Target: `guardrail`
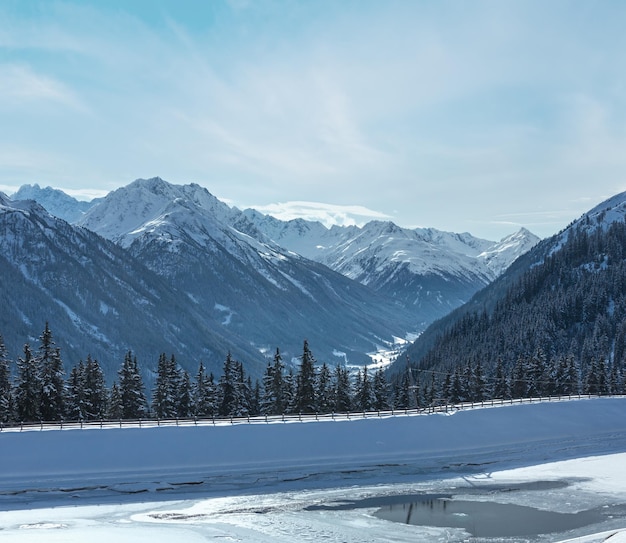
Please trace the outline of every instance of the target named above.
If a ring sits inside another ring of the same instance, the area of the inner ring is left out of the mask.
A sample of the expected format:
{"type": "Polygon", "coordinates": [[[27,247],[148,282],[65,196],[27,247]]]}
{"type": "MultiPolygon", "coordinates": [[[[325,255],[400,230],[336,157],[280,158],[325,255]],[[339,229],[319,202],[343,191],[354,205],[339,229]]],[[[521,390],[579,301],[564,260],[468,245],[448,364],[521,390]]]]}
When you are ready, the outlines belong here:
{"type": "Polygon", "coordinates": [[[584,395],[553,396],[530,398],[502,399],[492,399],[479,402],[467,402],[456,404],[445,404],[421,408],[405,409],[395,409],[380,411],[351,412],[320,414],[299,414],[267,415],[236,417],[200,417],[173,419],[146,418],[142,419],[112,419],[65,421],[49,421],[10,423],[0,423],[0,432],[15,431],[42,431],[53,430],[131,428],[149,428],[167,426],[189,427],[194,426],[213,426],[247,424],[291,423],[304,422],[327,421],[340,421],[373,418],[382,418],[402,416],[411,416],[453,412],[461,410],[519,404],[564,401],[598,398],[619,397],[624,398],[624,395],[584,395]]]}

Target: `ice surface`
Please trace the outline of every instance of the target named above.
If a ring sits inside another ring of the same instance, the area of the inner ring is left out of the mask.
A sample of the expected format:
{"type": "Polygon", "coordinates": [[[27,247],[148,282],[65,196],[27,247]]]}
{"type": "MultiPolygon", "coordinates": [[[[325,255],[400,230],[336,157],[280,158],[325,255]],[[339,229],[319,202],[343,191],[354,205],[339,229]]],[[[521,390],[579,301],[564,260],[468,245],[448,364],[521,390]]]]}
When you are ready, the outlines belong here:
{"type": "MultiPolygon", "coordinates": [[[[409,526],[375,518],[375,508],[308,510],[309,506],[352,502],[378,496],[440,492],[450,493],[462,499],[526,505],[557,512],[576,512],[598,507],[616,508],[626,503],[626,397],[469,410],[449,415],[414,416],[347,421],[205,427],[80,430],[0,433],[0,461],[4,468],[0,476],[0,540],[20,543],[33,541],[96,542],[115,539],[116,543],[182,541],[301,542],[465,542],[469,535],[458,529],[409,526]],[[561,481],[556,485],[518,485],[536,481],[561,481]]],[[[567,534],[552,534],[528,541],[560,541],[569,539],[578,543],[623,542],[625,535],[607,537],[626,528],[626,518],[618,516],[567,534]]]]}

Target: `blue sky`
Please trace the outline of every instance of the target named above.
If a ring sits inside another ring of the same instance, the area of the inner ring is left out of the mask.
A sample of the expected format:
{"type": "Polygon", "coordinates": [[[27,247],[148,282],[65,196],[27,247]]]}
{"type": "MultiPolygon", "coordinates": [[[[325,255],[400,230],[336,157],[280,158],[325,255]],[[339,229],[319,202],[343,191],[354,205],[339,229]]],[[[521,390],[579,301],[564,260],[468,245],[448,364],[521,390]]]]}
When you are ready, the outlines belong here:
{"type": "Polygon", "coordinates": [[[284,217],[302,215],[344,222],[386,217],[405,227],[425,226],[497,239],[524,226],[542,237],[554,234],[600,201],[626,189],[626,5],[618,0],[577,1],[323,1],[178,1],[152,0],[73,2],[2,0],[0,4],[0,190],[10,193],[25,182],[49,185],[82,197],[100,195],[141,177],[159,176],[176,184],[195,182],[237,207],[256,207],[284,217]]]}

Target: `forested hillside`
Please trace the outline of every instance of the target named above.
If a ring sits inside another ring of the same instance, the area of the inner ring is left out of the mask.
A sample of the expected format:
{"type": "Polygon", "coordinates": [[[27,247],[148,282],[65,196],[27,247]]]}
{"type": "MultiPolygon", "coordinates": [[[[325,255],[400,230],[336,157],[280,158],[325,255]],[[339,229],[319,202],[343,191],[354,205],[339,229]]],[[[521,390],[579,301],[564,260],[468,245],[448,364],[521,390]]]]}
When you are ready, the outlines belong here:
{"type": "MultiPolygon", "coordinates": [[[[545,241],[525,258],[527,269],[520,273],[520,265],[475,297],[467,307],[433,327],[408,350],[407,355],[411,365],[423,378],[440,383],[440,394],[446,395],[446,383],[454,388],[455,375],[460,385],[486,378],[485,386],[500,389],[496,395],[526,395],[579,392],[606,393],[619,390],[626,357],[626,223],[622,220],[605,222],[603,213],[588,215],[560,235],[545,241]],[[532,258],[544,257],[533,264],[532,258]]],[[[471,390],[457,391],[462,396],[473,396],[471,390]]]]}

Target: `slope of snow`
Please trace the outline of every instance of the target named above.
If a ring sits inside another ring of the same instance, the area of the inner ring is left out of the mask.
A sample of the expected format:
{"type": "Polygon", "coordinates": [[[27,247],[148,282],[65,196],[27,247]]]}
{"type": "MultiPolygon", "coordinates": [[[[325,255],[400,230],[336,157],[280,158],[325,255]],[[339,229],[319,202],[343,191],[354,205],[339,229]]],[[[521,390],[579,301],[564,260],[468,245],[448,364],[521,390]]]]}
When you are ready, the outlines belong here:
{"type": "MultiPolygon", "coordinates": [[[[11,432],[0,432],[0,460],[7,468],[0,476],[0,537],[10,541],[109,541],[112,536],[118,542],[202,541],[215,539],[256,543],[304,541],[359,542],[467,542],[467,534],[459,529],[424,527],[387,522],[372,515],[379,505],[353,509],[332,506],[373,498],[426,493],[452,494],[462,499],[526,505],[562,513],[605,507],[619,508],[626,500],[626,422],[623,416],[626,398],[599,399],[486,408],[438,415],[284,424],[256,424],[235,426],[11,432]],[[520,482],[557,481],[543,491],[527,489],[520,482]]],[[[569,538],[580,543],[624,541],[614,534],[626,527],[626,517],[606,515],[604,522],[561,535],[553,534],[532,541],[559,541],[569,538]]]]}

